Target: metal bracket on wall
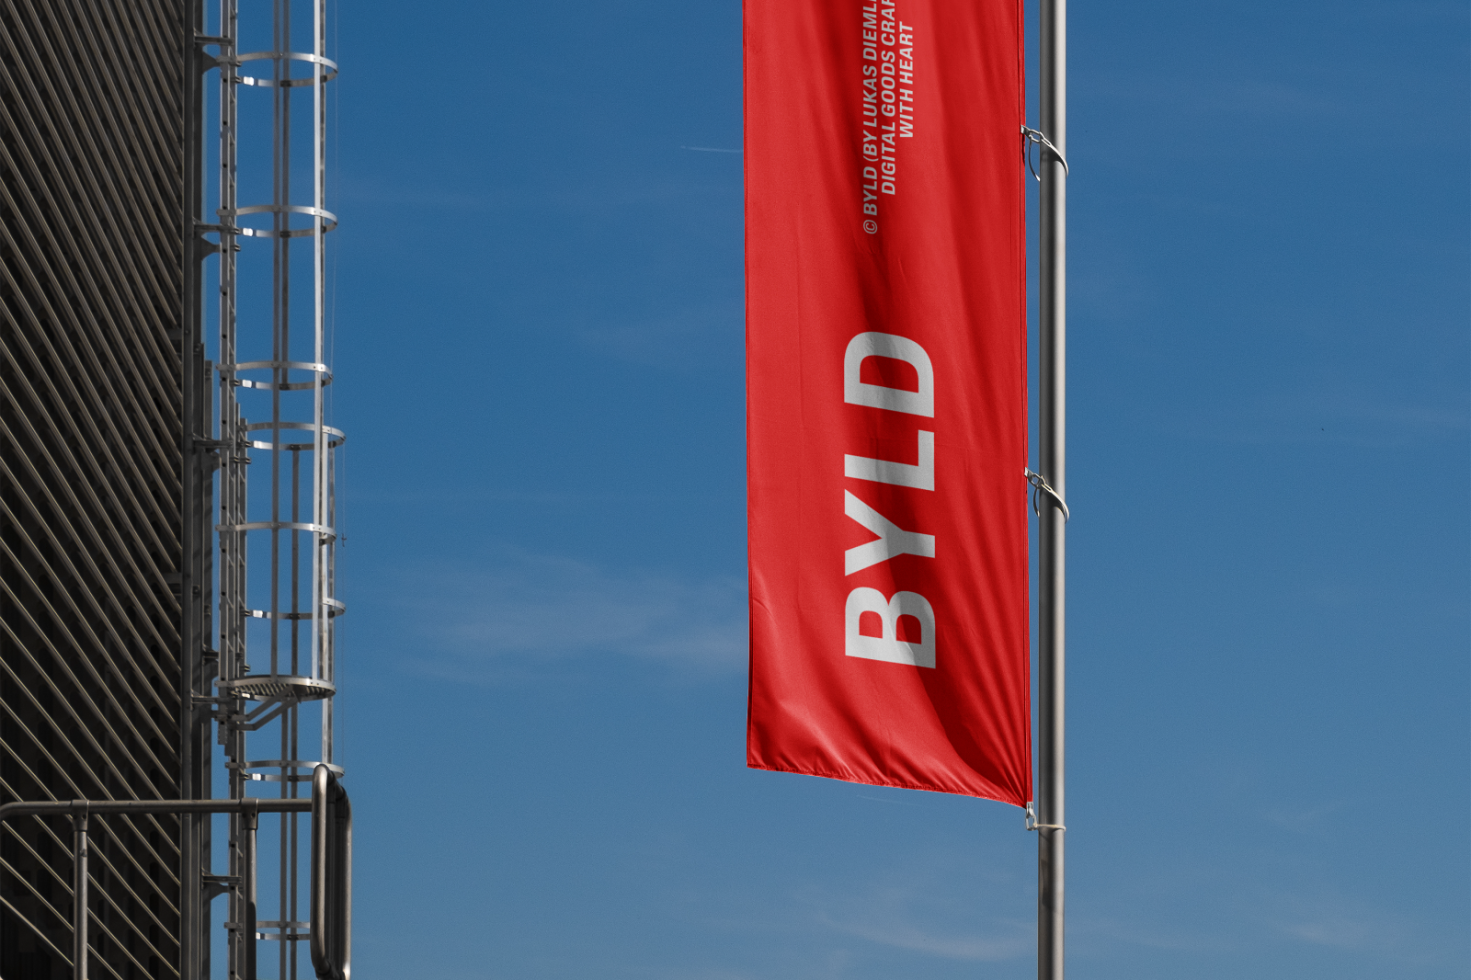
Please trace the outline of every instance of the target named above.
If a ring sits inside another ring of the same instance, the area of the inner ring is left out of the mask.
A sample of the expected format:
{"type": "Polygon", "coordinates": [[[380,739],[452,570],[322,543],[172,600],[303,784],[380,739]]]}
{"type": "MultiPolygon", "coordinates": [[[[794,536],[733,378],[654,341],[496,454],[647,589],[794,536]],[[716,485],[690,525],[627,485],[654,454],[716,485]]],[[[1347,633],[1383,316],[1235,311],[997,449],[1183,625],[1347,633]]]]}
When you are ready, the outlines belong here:
{"type": "Polygon", "coordinates": [[[193,438],[193,444],[195,449],[210,452],[217,452],[222,449],[227,447],[228,443],[223,440],[216,439],[195,435],[193,438]]]}
{"type": "Polygon", "coordinates": [[[222,65],[221,59],[203,50],[207,46],[221,46],[229,43],[229,39],[222,37],[208,36],[195,33],[194,42],[197,49],[196,56],[198,60],[198,70],[202,74],[222,65]]]}
{"type": "Polygon", "coordinates": [[[204,874],[202,877],[205,900],[209,901],[241,885],[241,876],[229,875],[218,875],[204,874]]]}

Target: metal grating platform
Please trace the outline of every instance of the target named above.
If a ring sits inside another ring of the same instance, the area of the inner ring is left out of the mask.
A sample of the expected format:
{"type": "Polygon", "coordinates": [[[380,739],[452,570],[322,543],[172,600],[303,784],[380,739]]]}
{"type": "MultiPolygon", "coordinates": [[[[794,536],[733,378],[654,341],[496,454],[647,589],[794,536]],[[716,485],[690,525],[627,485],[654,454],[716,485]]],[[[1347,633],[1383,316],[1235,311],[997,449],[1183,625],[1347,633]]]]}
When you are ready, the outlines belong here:
{"type": "Polygon", "coordinates": [[[237,696],[256,701],[277,700],[313,701],[332,697],[335,693],[335,686],[330,682],[310,677],[283,675],[260,675],[219,682],[218,687],[222,696],[237,696]]]}

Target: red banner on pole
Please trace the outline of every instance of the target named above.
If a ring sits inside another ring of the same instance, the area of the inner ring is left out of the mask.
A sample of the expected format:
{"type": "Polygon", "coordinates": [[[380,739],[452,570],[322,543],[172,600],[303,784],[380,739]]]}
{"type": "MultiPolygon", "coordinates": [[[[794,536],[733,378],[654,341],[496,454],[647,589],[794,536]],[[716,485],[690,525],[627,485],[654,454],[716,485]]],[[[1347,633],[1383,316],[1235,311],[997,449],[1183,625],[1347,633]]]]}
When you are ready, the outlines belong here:
{"type": "Polygon", "coordinates": [[[1024,112],[1020,0],[745,0],[745,129],[751,662],[747,763],[752,767],[984,797],[1021,805],[1031,800],[1027,588],[1025,299],[1021,128],[1024,112]]]}

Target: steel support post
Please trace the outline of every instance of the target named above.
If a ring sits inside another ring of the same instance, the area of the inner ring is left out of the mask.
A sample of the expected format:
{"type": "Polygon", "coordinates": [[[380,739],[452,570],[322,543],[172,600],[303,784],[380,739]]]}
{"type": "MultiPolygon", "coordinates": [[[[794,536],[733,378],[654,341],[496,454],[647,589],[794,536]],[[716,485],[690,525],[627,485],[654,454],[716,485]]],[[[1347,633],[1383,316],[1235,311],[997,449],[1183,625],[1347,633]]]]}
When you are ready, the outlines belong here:
{"type": "MultiPolygon", "coordinates": [[[[181,98],[184,114],[184,205],[181,228],[183,263],[180,345],[182,411],[181,540],[183,559],[180,593],[181,611],[179,793],[185,799],[209,797],[212,723],[209,703],[199,699],[210,696],[213,671],[211,632],[213,528],[213,456],[209,443],[213,433],[211,403],[213,371],[203,355],[203,261],[216,249],[204,238],[204,68],[213,61],[204,51],[205,26],[203,0],[188,0],[185,7],[184,70],[181,98]]],[[[209,975],[208,899],[204,881],[210,858],[210,822],[207,814],[185,814],[180,816],[180,980],[205,980],[209,975]]]]}
{"type": "Polygon", "coordinates": [[[258,807],[254,799],[246,799],[241,818],[243,831],[242,862],[242,914],[238,931],[243,946],[244,980],[257,980],[257,855],[258,807]]]}
{"type": "MultiPolygon", "coordinates": [[[[1040,127],[1057,151],[1041,153],[1039,309],[1040,315],[1040,380],[1039,463],[1042,474],[1060,498],[1066,499],[1065,444],[1066,300],[1065,227],[1066,201],[1066,0],[1042,0],[1040,11],[1040,127]]],[[[1065,716],[1065,516],[1061,509],[1049,500],[1039,520],[1039,761],[1037,803],[1039,831],[1038,980],[1062,980],[1064,972],[1065,716]]]]}
{"type": "Polygon", "coordinates": [[[89,875],[89,837],[88,828],[89,816],[85,806],[79,806],[73,811],[74,839],[73,924],[73,980],[87,980],[88,975],[89,875]]]}

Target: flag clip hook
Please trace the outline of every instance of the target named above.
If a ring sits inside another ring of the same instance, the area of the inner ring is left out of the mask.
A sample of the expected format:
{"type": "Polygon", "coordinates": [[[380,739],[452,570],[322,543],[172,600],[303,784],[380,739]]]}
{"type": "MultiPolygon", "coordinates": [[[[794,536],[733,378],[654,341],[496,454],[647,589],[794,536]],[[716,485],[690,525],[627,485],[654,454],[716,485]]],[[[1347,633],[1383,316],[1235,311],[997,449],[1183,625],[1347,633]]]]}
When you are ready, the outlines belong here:
{"type": "Polygon", "coordinates": [[[1055,824],[1045,824],[1037,822],[1037,816],[1032,802],[1025,803],[1025,827],[1026,831],[1032,831],[1053,830],[1066,831],[1066,826],[1055,824]]]}
{"type": "Polygon", "coordinates": [[[1038,130],[1022,125],[1021,133],[1027,141],[1025,148],[1028,169],[1040,183],[1041,176],[1032,161],[1031,146],[1037,144],[1042,146],[1056,157],[1063,167],[1064,175],[1068,176],[1068,165],[1064,156],[1050,140],[1047,136],[1038,130]]]}
{"type": "Polygon", "coordinates": [[[1068,507],[1062,497],[1047,482],[1041,475],[1024,467],[1024,474],[1028,483],[1033,487],[1032,502],[1033,512],[1040,517],[1039,496],[1044,493],[1051,497],[1061,511],[1066,524],[1070,518],[1068,507]]]}

